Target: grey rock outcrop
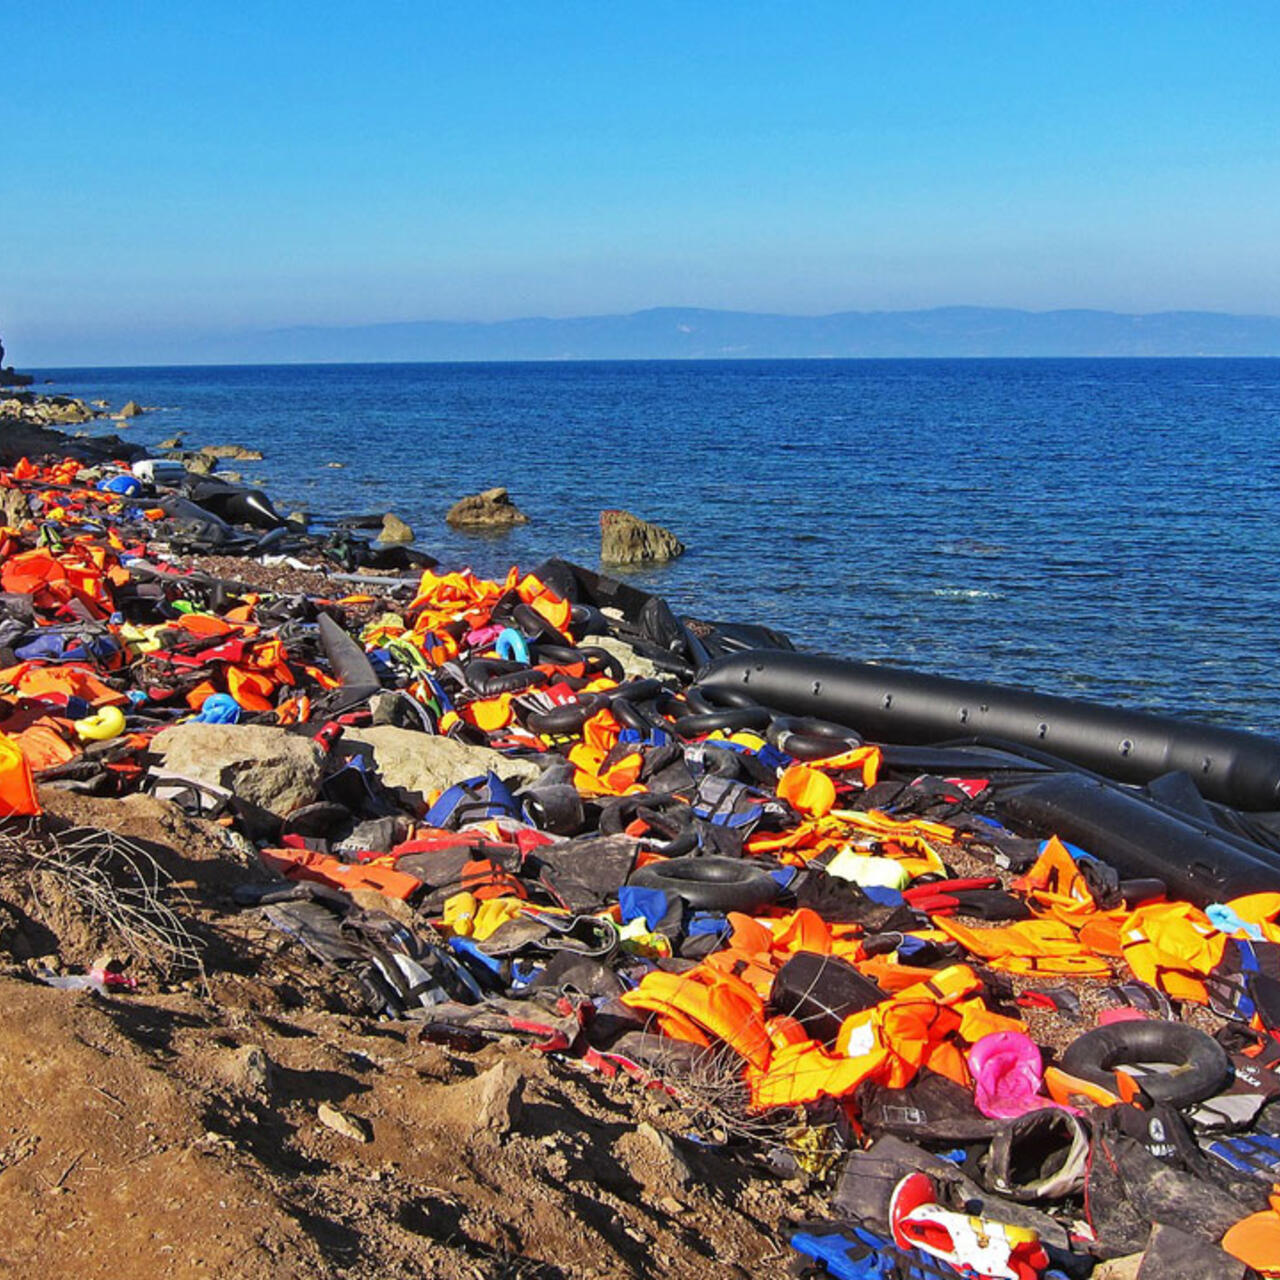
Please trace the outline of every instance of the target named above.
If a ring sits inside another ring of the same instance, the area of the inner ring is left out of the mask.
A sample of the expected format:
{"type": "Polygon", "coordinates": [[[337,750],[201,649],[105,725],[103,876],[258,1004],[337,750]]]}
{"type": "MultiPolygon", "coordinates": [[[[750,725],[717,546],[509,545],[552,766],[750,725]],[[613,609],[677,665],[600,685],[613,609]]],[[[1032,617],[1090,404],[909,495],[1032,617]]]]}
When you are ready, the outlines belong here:
{"type": "Polygon", "coordinates": [[[260,461],[264,459],[262,451],[235,444],[227,445],[207,445],[200,448],[199,452],[211,458],[226,459],[232,459],[242,461],[260,461]]]}
{"type": "Polygon", "coordinates": [[[483,774],[491,769],[505,779],[531,780],[541,775],[538,766],[533,761],[510,759],[488,748],[473,746],[450,739],[390,725],[382,725],[350,730],[344,734],[339,750],[349,750],[354,746],[364,746],[372,752],[375,767],[386,786],[424,795],[436,788],[445,788],[465,779],[483,774]]]}
{"type": "Polygon", "coordinates": [[[0,418],[13,418],[41,426],[55,426],[76,425],[92,420],[96,415],[82,400],[65,396],[44,396],[21,392],[0,402],[0,418]]]}
{"type": "Polygon", "coordinates": [[[124,405],[119,414],[118,417],[126,419],[141,416],[145,410],[134,400],[130,400],[124,405]]]}
{"type": "Polygon", "coordinates": [[[203,452],[178,450],[167,450],[164,456],[169,459],[180,462],[189,473],[200,475],[212,474],[217,468],[218,458],[203,452]]]}
{"type": "Polygon", "coordinates": [[[529,519],[512,501],[506,487],[497,487],[461,499],[452,506],[446,516],[446,522],[455,527],[479,527],[498,528],[528,523],[529,519]]]}
{"type": "Polygon", "coordinates": [[[620,565],[667,562],[683,554],[685,547],[671,532],[662,526],[645,521],[624,510],[610,509],[601,512],[600,521],[602,538],[601,558],[604,563],[620,565]]]}
{"type": "Polygon", "coordinates": [[[166,728],[153,739],[153,749],[162,754],[164,770],[206,784],[228,788],[238,797],[280,818],[315,798],[321,777],[324,753],[319,745],[307,738],[293,735],[272,726],[203,724],[192,721],[166,728]]]}

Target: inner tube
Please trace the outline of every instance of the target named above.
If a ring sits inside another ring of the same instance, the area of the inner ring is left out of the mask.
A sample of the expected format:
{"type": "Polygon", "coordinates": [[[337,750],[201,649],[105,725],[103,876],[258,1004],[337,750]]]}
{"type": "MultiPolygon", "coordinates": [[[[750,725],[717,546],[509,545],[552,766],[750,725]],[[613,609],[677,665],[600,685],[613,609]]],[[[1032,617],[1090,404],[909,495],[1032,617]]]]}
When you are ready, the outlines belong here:
{"type": "Polygon", "coordinates": [[[770,721],[766,735],[767,741],[774,747],[797,760],[804,761],[825,759],[862,746],[864,742],[859,735],[846,727],[810,717],[794,717],[776,716],[770,721]]]}
{"type": "Polygon", "coordinates": [[[625,675],[621,662],[613,655],[598,646],[575,647],[571,644],[564,645],[554,642],[535,639],[533,661],[559,666],[569,666],[582,663],[589,675],[601,674],[620,683],[624,680],[625,675]]]}
{"type": "Polygon", "coordinates": [[[558,736],[575,734],[581,730],[588,720],[605,705],[604,699],[595,694],[556,706],[544,711],[531,711],[525,719],[526,726],[535,733],[558,736]]]}
{"type": "Polygon", "coordinates": [[[1249,811],[1280,810],[1280,741],[1260,735],[1008,688],[793,652],[759,649],[722,658],[705,667],[698,682],[709,694],[730,689],[743,690],[782,714],[819,717],[854,728],[871,741],[907,745],[926,745],[961,734],[976,734],[1040,748],[1118,781],[1143,784],[1177,769],[1189,774],[1204,798],[1249,811]]]}
{"type": "Polygon", "coordinates": [[[571,621],[575,632],[580,636],[609,635],[609,620],[600,609],[588,604],[573,604],[571,608],[571,621]]]}
{"type": "Polygon", "coordinates": [[[609,700],[609,708],[616,720],[625,728],[632,729],[647,736],[657,732],[668,732],[671,726],[655,712],[635,703],[627,697],[615,696],[609,700]]]}
{"type": "Polygon", "coordinates": [[[525,819],[542,831],[565,836],[577,835],[585,824],[585,814],[580,794],[572,784],[546,786],[526,791],[522,796],[525,819]]]}
{"type": "Polygon", "coordinates": [[[620,684],[625,678],[625,673],[621,662],[615,655],[598,646],[581,646],[578,651],[588,663],[588,673],[598,673],[620,684]]]}
{"type": "Polygon", "coordinates": [[[515,624],[530,641],[543,642],[567,648],[573,648],[573,641],[560,631],[541,614],[531,606],[522,602],[515,606],[512,617],[515,624]]]}
{"type": "Polygon", "coordinates": [[[620,684],[616,689],[609,691],[608,696],[613,700],[624,698],[637,705],[648,701],[667,691],[661,681],[653,678],[637,678],[620,684]]]}
{"type": "Polygon", "coordinates": [[[718,730],[730,733],[745,730],[764,730],[769,723],[770,715],[766,708],[758,706],[733,708],[729,707],[716,708],[710,711],[684,715],[675,720],[673,728],[680,737],[688,739],[698,737],[718,730]]]}
{"type": "Polygon", "coordinates": [[[691,857],[687,856],[649,864],[633,873],[627,883],[634,886],[657,889],[681,897],[691,909],[720,912],[753,910],[773,902],[780,893],[780,886],[763,868],[747,860],[717,856],[691,857]]]}
{"type": "Polygon", "coordinates": [[[500,658],[526,664],[530,662],[530,651],[528,641],[521,632],[514,628],[505,628],[497,637],[494,647],[496,652],[500,658]]]}
{"type": "Polygon", "coordinates": [[[1063,1071],[1115,1092],[1117,1069],[1144,1064],[1172,1065],[1173,1071],[1134,1076],[1142,1090],[1152,1101],[1182,1109],[1220,1093],[1228,1081],[1232,1070],[1225,1051],[1210,1035],[1184,1024],[1166,1021],[1133,1021],[1117,1023],[1087,1031],[1068,1046],[1062,1058],[1063,1071]]]}
{"type": "Polygon", "coordinates": [[[506,693],[517,693],[532,687],[546,684],[548,680],[546,673],[534,668],[520,666],[512,669],[512,665],[499,660],[483,659],[472,659],[463,666],[464,677],[469,688],[482,697],[493,697],[506,693]]]}

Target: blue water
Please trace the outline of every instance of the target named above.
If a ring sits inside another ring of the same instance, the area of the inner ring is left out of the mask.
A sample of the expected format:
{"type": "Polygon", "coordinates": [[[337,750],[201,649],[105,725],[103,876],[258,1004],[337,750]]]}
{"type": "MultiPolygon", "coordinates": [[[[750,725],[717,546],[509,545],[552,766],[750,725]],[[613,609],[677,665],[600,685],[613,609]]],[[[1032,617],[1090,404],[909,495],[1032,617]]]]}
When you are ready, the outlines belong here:
{"type": "Polygon", "coordinates": [[[235,442],[262,448],[263,464],[223,464],[267,485],[282,508],[307,507],[315,518],[393,510],[415,526],[423,550],[490,575],[555,554],[598,564],[600,509],[619,505],[671,527],[690,549],[670,566],[632,575],[683,611],[766,623],[789,632],[799,644],[844,655],[1280,733],[1280,554],[1280,360],[904,360],[179,368],[46,371],[61,392],[165,407],[130,426],[128,436],[149,445],[182,429],[189,445],[235,442]],[[450,531],[442,516],[459,495],[504,484],[533,522],[502,537],[473,537],[450,531]]]}

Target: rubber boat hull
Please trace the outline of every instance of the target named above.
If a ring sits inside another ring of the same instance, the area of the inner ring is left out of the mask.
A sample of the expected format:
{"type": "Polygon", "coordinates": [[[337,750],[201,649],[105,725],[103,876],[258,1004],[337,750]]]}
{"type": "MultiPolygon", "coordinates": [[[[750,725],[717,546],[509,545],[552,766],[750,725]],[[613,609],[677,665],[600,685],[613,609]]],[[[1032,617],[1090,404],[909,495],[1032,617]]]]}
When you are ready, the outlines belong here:
{"type": "Polygon", "coordinates": [[[1280,742],[1265,736],[1015,689],[794,652],[760,649],[723,656],[701,670],[698,685],[708,696],[745,693],[781,714],[815,717],[848,726],[870,741],[908,745],[936,744],[959,738],[990,738],[1032,747],[1121,782],[1144,784],[1176,770],[1189,775],[1204,798],[1251,812],[1280,809],[1280,742]]]}
{"type": "Polygon", "coordinates": [[[1119,787],[1077,774],[1055,774],[1010,788],[1000,788],[1000,812],[1046,835],[1055,834],[1110,864],[1125,879],[1155,878],[1164,882],[1171,896],[1200,907],[1249,894],[1275,891],[1280,882],[1280,858],[1274,852],[1236,838],[1225,832],[1216,834],[1159,809],[1119,787]]]}

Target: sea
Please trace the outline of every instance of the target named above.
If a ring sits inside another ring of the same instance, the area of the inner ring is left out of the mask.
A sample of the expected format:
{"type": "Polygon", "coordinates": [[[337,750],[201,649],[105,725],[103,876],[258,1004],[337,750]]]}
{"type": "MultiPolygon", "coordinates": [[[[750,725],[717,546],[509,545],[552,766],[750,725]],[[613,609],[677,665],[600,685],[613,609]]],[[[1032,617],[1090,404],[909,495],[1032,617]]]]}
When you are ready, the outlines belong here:
{"type": "Polygon", "coordinates": [[[804,649],[1280,734],[1280,359],[969,359],[342,365],[40,370],[41,390],[156,407],[127,426],[127,437],[151,447],[181,431],[188,446],[235,443],[262,449],[263,462],[222,464],[267,489],[282,511],[306,509],[320,528],[342,516],[395,512],[414,527],[418,546],[447,564],[491,576],[556,555],[598,568],[600,510],[618,506],[670,528],[688,547],[676,562],[627,575],[688,615],[769,624],[804,649]],[[496,536],[458,533],[443,521],[457,497],[505,485],[531,522],[496,536]]]}

